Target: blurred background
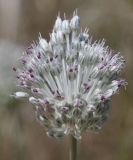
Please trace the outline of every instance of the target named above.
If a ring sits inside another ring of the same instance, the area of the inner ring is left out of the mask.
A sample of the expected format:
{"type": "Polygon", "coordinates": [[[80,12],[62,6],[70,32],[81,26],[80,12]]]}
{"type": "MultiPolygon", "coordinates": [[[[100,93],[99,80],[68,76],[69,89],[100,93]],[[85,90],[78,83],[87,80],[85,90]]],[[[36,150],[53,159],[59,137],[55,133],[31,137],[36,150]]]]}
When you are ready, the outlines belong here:
{"type": "Polygon", "coordinates": [[[21,56],[22,52],[32,41],[37,39],[39,31],[41,32],[43,37],[48,38],[59,10],[62,15],[66,12],[67,17],[72,16],[73,11],[78,7],[78,12],[81,19],[81,26],[90,28],[90,35],[93,35],[93,40],[105,38],[108,45],[115,51],[120,51],[126,60],[126,67],[121,76],[125,78],[128,83],[127,90],[122,89],[119,94],[115,95],[112,99],[110,112],[110,116],[107,123],[103,126],[103,130],[99,134],[88,133],[84,134],[82,141],[78,141],[78,160],[133,160],[133,86],[132,82],[133,76],[133,0],[55,0],[0,0],[0,160],[68,160],[68,144],[69,138],[67,137],[60,140],[52,139],[47,137],[44,129],[35,119],[32,107],[29,103],[22,101],[18,101],[10,98],[9,95],[16,90],[16,84],[14,75],[12,71],[12,65],[16,65],[20,56],[21,56]]]}

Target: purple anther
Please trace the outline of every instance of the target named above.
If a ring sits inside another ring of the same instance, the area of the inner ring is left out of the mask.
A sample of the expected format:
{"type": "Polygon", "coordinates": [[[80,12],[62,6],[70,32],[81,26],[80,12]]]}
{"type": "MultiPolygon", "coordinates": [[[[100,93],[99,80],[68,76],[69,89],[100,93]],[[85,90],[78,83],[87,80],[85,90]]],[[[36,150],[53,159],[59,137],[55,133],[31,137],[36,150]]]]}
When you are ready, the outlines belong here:
{"type": "Polygon", "coordinates": [[[38,59],[41,59],[41,53],[39,52],[37,56],[38,59]]]}
{"type": "Polygon", "coordinates": [[[12,67],[12,70],[16,72],[17,69],[14,67],[12,67]]]}
{"type": "Polygon", "coordinates": [[[16,78],[19,79],[21,77],[17,75],[16,78]]]}
{"type": "Polygon", "coordinates": [[[123,84],[124,86],[124,80],[120,80],[118,81],[118,85],[119,89],[123,84]]]}
{"type": "Polygon", "coordinates": [[[86,87],[87,85],[87,83],[83,83],[83,86],[86,87]]]}
{"type": "Polygon", "coordinates": [[[90,88],[90,86],[87,86],[86,89],[87,92],[90,88]]]}
{"type": "Polygon", "coordinates": [[[28,71],[31,73],[33,72],[33,69],[30,68],[28,71]]]}
{"type": "Polygon", "coordinates": [[[36,88],[34,88],[31,90],[35,93],[39,92],[38,91],[36,88]]]}
{"type": "Polygon", "coordinates": [[[102,100],[100,101],[102,101],[106,100],[105,99],[104,95],[103,97],[102,95],[100,99],[102,100]]]}
{"type": "Polygon", "coordinates": [[[73,69],[71,68],[70,67],[69,72],[73,72],[73,69]]]}
{"type": "Polygon", "coordinates": [[[102,69],[106,66],[104,65],[103,65],[99,68],[102,69]]]}
{"type": "Polygon", "coordinates": [[[118,83],[118,87],[120,88],[121,87],[121,83],[118,83]]]}
{"type": "Polygon", "coordinates": [[[31,76],[29,77],[34,78],[34,75],[32,74],[29,75],[31,76]]]}
{"type": "Polygon", "coordinates": [[[50,101],[46,100],[44,102],[45,107],[48,107],[49,106],[49,102],[50,101]]]}
{"type": "Polygon", "coordinates": [[[58,58],[58,55],[55,55],[55,58],[58,58]]]}
{"type": "Polygon", "coordinates": [[[53,60],[53,57],[50,57],[50,62],[54,61],[53,60]]]}
{"type": "Polygon", "coordinates": [[[26,60],[22,59],[22,64],[26,64],[26,60]]]}
{"type": "Polygon", "coordinates": [[[60,94],[58,90],[56,91],[58,95],[59,94],[60,94]]]}

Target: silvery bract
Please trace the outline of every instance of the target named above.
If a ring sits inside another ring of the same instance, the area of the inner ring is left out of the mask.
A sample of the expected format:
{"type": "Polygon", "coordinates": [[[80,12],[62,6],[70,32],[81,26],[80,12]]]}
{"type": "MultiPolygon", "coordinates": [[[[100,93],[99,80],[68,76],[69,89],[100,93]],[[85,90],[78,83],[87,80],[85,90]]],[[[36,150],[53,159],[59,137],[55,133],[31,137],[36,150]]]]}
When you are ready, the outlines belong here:
{"type": "Polygon", "coordinates": [[[79,139],[84,131],[89,130],[96,131],[100,129],[103,123],[107,118],[107,114],[109,107],[109,101],[112,95],[116,93],[122,85],[126,85],[125,81],[117,78],[124,65],[124,58],[118,54],[113,55],[112,50],[105,46],[104,40],[100,41],[92,42],[87,29],[78,33],[79,25],[79,18],[76,12],[74,12],[72,19],[68,21],[65,17],[63,20],[58,16],[55,23],[52,33],[51,32],[49,42],[39,35],[39,40],[30,45],[23,54],[21,60],[22,64],[22,68],[13,68],[16,74],[21,91],[17,92],[12,95],[17,98],[25,97],[29,99],[29,102],[33,104],[37,118],[45,127],[48,135],[54,137],[61,137],[70,134],[79,139]]]}

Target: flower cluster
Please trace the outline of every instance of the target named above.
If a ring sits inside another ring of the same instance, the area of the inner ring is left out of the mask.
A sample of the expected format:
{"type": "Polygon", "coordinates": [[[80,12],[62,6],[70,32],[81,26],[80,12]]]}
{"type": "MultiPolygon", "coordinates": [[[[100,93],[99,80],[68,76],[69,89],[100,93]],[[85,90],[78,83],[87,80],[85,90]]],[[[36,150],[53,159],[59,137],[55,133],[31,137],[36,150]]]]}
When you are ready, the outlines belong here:
{"type": "Polygon", "coordinates": [[[121,86],[126,85],[125,81],[117,78],[124,65],[124,58],[118,54],[113,55],[112,50],[105,46],[104,40],[100,41],[92,42],[87,29],[83,31],[79,32],[79,17],[75,11],[71,20],[63,19],[59,16],[57,18],[54,25],[52,33],[51,32],[49,42],[39,35],[39,39],[28,47],[21,58],[22,67],[18,68],[13,67],[13,69],[16,73],[17,82],[21,89],[22,90],[11,95],[17,98],[26,97],[30,100],[28,101],[33,104],[37,118],[45,127],[48,135],[54,137],[61,137],[70,134],[79,139],[84,131],[89,130],[96,131],[100,129],[103,123],[107,118],[110,98],[118,91],[121,86]]]}

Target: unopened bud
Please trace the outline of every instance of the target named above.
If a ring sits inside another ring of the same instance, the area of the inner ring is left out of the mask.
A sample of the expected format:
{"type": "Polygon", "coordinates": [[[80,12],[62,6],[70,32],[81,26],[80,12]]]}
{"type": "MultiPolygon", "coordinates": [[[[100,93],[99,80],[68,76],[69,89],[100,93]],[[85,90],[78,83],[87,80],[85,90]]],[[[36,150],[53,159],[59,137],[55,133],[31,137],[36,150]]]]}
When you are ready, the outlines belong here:
{"type": "Polygon", "coordinates": [[[71,19],[70,23],[71,29],[75,30],[78,29],[79,25],[79,17],[76,15],[71,19]]]}
{"type": "Polygon", "coordinates": [[[30,97],[29,100],[29,102],[33,104],[37,104],[38,100],[36,98],[32,97],[30,97]]]}
{"type": "Polygon", "coordinates": [[[28,93],[24,92],[18,92],[14,93],[13,95],[10,95],[16,98],[21,98],[28,97],[30,95],[28,93]]]}
{"type": "Polygon", "coordinates": [[[39,43],[42,48],[45,52],[48,51],[49,51],[49,45],[45,39],[41,38],[40,39],[39,43]]]}
{"type": "Polygon", "coordinates": [[[55,22],[54,29],[55,31],[60,30],[61,30],[62,22],[61,18],[58,16],[55,22]]]}
{"type": "Polygon", "coordinates": [[[62,31],[58,31],[56,35],[57,40],[59,43],[63,43],[64,41],[64,37],[62,31]]]}
{"type": "Polygon", "coordinates": [[[70,25],[68,20],[63,20],[62,25],[62,32],[65,34],[69,34],[71,30],[70,29],[70,25]]]}

